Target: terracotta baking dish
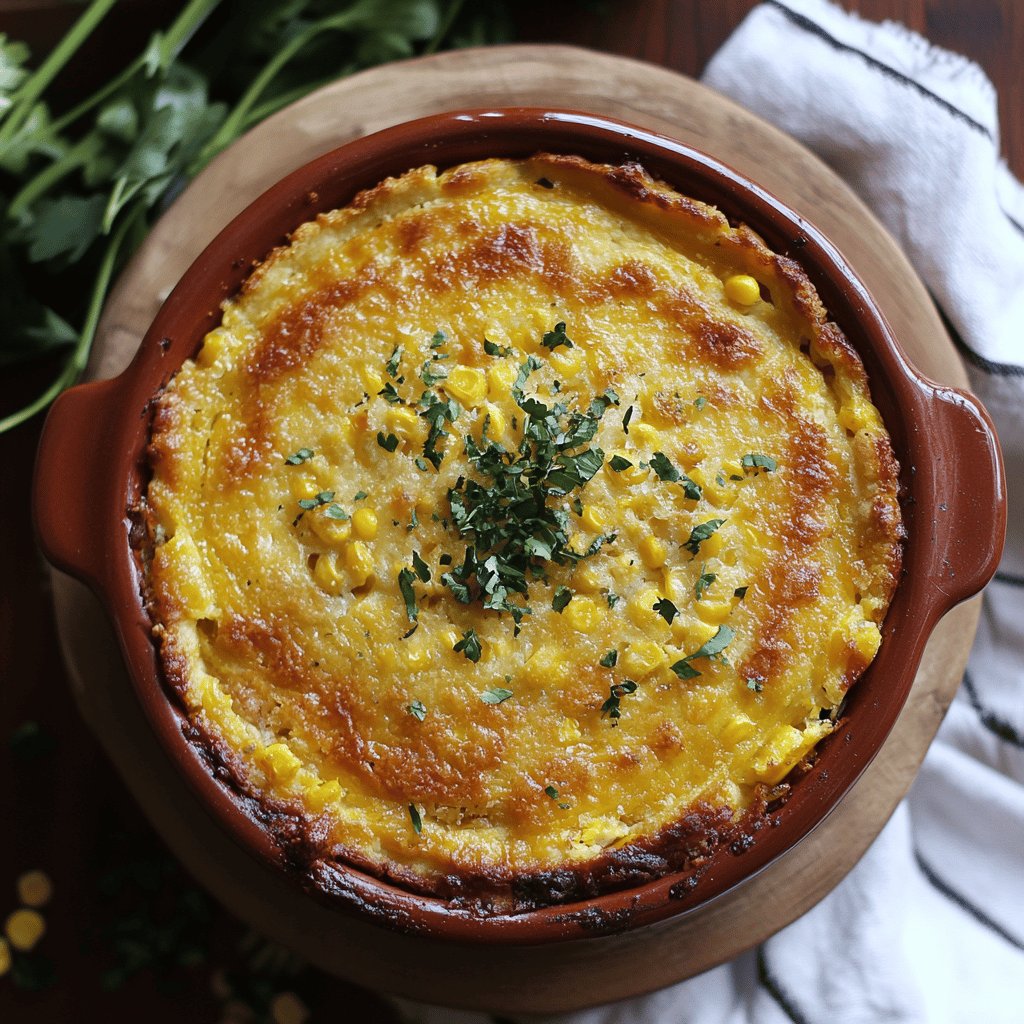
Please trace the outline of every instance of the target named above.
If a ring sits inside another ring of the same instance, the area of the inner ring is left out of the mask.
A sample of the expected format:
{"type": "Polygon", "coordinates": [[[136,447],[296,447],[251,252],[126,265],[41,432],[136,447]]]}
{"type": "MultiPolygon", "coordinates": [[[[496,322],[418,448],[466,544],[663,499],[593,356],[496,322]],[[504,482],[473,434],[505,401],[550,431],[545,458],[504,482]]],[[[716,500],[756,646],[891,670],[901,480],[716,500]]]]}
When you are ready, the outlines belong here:
{"type": "Polygon", "coordinates": [[[863,284],[827,239],[774,197],[719,162],[680,143],[607,118],[566,111],[512,109],[472,111],[427,117],[350,143],[291,173],[234,219],[195,261],[162,307],[132,363],[119,378],[75,387],[57,400],[44,427],[34,483],[35,520],[44,554],[56,567],[88,583],[113,619],[135,692],[165,751],[214,817],[244,848],[284,871],[289,870],[272,835],[228,782],[218,776],[191,741],[187,718],[164,683],[140,593],[141,577],[129,511],[147,486],[145,454],[152,399],[218,321],[220,303],[240,286],[253,264],[316,213],[345,205],[357,191],[426,162],[444,166],[491,156],[523,157],[540,150],[578,154],[600,162],[636,161],[683,192],[719,207],[732,220],[753,226],[774,250],[796,259],[809,275],[832,316],[861,355],[902,468],[903,510],[908,533],[903,576],[884,624],[882,651],[852,691],[837,732],[824,742],[813,768],[795,782],[791,797],[742,848],[722,848],[700,873],[675,875],[590,900],[511,916],[476,917],[436,899],[409,893],[354,868],[330,864],[296,881],[337,908],[389,929],[430,941],[528,946],[633,932],[688,912],[746,880],[818,827],[879,750],[905,701],[931,629],[944,613],[982,588],[996,569],[1007,521],[1001,455],[988,415],[972,395],[926,381],[910,365],[863,284]]]}

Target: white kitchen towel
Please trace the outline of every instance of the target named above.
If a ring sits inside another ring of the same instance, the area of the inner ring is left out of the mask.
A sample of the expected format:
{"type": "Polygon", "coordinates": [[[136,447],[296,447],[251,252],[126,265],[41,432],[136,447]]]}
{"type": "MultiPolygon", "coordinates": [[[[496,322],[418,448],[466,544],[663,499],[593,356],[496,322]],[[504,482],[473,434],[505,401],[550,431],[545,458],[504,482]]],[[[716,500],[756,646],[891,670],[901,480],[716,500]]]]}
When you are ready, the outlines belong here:
{"type": "MultiPolygon", "coordinates": [[[[1010,494],[1010,529],[1002,567],[985,594],[981,625],[963,684],[907,799],[852,873],[823,902],[757,949],[708,973],[649,996],[575,1014],[529,1019],[554,1024],[1016,1024],[1024,1023],[1024,517],[1024,190],[999,160],[996,93],[978,66],[932,46],[900,25],[867,23],[822,0],[769,0],[755,9],[711,61],[703,80],[805,143],[847,180],[899,240],[931,292],[970,371],[974,388],[995,418],[1005,454],[1010,494]]],[[[402,1003],[399,1010],[414,1024],[484,1024],[512,1019],[402,1003]]]]}

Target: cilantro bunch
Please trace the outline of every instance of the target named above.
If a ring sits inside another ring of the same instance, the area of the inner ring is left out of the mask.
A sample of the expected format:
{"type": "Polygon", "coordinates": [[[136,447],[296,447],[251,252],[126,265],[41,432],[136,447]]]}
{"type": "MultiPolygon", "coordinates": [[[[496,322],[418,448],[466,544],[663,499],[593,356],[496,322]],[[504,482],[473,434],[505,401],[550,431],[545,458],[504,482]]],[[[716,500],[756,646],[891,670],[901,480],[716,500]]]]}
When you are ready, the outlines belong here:
{"type": "Polygon", "coordinates": [[[92,0],[61,42],[34,68],[27,46],[0,34],[0,320],[0,368],[60,350],[69,352],[63,367],[49,388],[33,402],[0,421],[2,433],[43,409],[84,370],[110,283],[156,219],[190,179],[218,153],[261,120],[322,84],[365,67],[446,47],[498,42],[509,36],[509,19],[502,0],[466,4],[461,0],[189,0],[165,29],[153,35],[145,49],[92,94],[67,109],[55,109],[49,97],[54,82],[117,1],[92,0]]]}

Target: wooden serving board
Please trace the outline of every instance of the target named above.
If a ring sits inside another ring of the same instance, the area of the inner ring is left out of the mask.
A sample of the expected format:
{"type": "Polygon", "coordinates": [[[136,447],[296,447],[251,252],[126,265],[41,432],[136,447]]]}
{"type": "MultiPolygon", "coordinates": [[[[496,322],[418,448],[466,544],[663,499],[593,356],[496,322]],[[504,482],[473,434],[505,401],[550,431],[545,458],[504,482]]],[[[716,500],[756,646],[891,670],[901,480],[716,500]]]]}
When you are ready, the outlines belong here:
{"type": "MultiPolygon", "coordinates": [[[[469,107],[551,105],[610,115],[659,131],[713,154],[773,192],[831,237],[865,281],[913,362],[936,381],[965,387],[966,375],[921,283],[892,239],[841,179],[799,144],[721,96],[678,74],[639,62],[565,47],[515,46],[448,53],[382,67],[327,86],[269,119],[222,154],[170,208],[121,278],[106,308],[88,375],[114,376],[127,364],[160,304],[196,255],[227,221],[286,172],[355,137],[426,114],[469,107]]],[[[881,752],[832,815],[803,842],[745,884],[689,914],[652,929],[646,966],[624,978],[613,966],[618,939],[589,940],[551,969],[539,954],[528,984],[510,983],[498,955],[492,980],[484,961],[473,984],[458,993],[461,1005],[512,1011],[556,1011],[648,991],[699,973],[758,943],[812,907],[853,867],[903,797],[957,688],[976,627],[980,606],[974,600],[949,613],[935,630],[906,706],[881,752]],[[565,963],[572,963],[573,983],[566,984],[565,963]]],[[[426,951],[419,962],[391,975],[374,958],[372,939],[356,945],[340,914],[313,902],[233,844],[204,811],[156,745],[124,672],[110,628],[95,599],[78,583],[59,575],[54,585],[61,637],[82,712],[158,831],[195,876],[239,917],[291,947],[324,970],[402,994],[444,1002],[433,978],[442,951],[426,951]]]]}

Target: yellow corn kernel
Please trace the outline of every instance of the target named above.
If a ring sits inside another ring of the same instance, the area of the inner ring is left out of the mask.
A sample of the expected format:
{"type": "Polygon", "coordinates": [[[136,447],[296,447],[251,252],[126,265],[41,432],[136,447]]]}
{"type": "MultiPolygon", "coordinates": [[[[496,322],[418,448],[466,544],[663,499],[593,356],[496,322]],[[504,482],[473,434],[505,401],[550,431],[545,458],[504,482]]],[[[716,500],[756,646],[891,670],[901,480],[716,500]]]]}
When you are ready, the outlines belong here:
{"type": "Polygon", "coordinates": [[[369,550],[361,541],[355,540],[348,543],[344,551],[345,564],[350,574],[353,587],[363,586],[374,573],[374,563],[369,550]]]}
{"type": "Polygon", "coordinates": [[[16,887],[20,901],[27,906],[36,908],[43,906],[49,902],[52,896],[53,887],[49,876],[41,870],[34,870],[23,873],[17,880],[16,887]]]}
{"type": "Polygon", "coordinates": [[[371,398],[379,393],[383,387],[384,382],[378,371],[368,365],[364,365],[360,374],[363,386],[365,391],[371,398]]]}
{"type": "Polygon", "coordinates": [[[529,677],[538,684],[544,685],[557,682],[565,675],[568,665],[567,656],[556,647],[545,645],[538,648],[527,661],[526,666],[529,677]]]}
{"type": "Polygon", "coordinates": [[[7,938],[14,949],[25,952],[34,948],[46,931],[45,921],[38,911],[32,909],[22,908],[11,913],[7,918],[5,924],[5,930],[7,938]]]}
{"type": "Polygon", "coordinates": [[[317,812],[322,811],[327,805],[340,799],[342,795],[342,788],[338,780],[332,779],[321,783],[307,794],[307,802],[317,812]]]}
{"type": "Polygon", "coordinates": [[[581,370],[584,358],[582,351],[578,348],[569,349],[559,348],[554,351],[550,357],[550,362],[557,372],[565,376],[577,375],[581,370]]]}
{"type": "Polygon", "coordinates": [[[865,662],[870,663],[876,655],[881,643],[881,635],[877,625],[873,622],[864,621],[859,624],[853,635],[854,644],[858,652],[865,662]]]}
{"type": "Polygon", "coordinates": [[[802,732],[790,725],[782,724],[775,728],[753,759],[751,765],[756,775],[763,781],[770,785],[776,784],[793,768],[818,740],[832,730],[832,723],[827,721],[808,724],[802,732]]]}
{"type": "Polygon", "coordinates": [[[331,596],[338,596],[345,587],[346,580],[340,572],[336,555],[332,553],[320,554],[315,563],[313,570],[313,578],[320,589],[331,596]]]}
{"type": "Polygon", "coordinates": [[[666,546],[657,536],[649,535],[641,539],[638,545],[638,549],[641,557],[648,568],[655,569],[664,565],[667,554],[666,546]]]}
{"type": "Polygon", "coordinates": [[[10,946],[5,938],[0,937],[0,977],[6,974],[10,969],[12,961],[10,946]]]}
{"type": "Polygon", "coordinates": [[[216,618],[217,609],[198,548],[191,536],[186,531],[180,531],[155,550],[154,565],[167,576],[174,580],[176,594],[183,612],[188,618],[216,618]],[[165,566],[176,566],[172,575],[165,566]]]}
{"type": "Polygon", "coordinates": [[[740,305],[751,306],[760,300],[760,288],[756,279],[749,275],[740,274],[728,277],[724,284],[725,294],[731,301],[740,305]]]}
{"type": "Polygon", "coordinates": [[[488,385],[484,372],[477,368],[462,366],[455,366],[451,370],[443,385],[446,392],[467,407],[475,407],[482,403],[487,394],[488,385]]]}
{"type": "Polygon", "coordinates": [[[434,653],[426,649],[422,646],[414,646],[407,643],[403,649],[404,655],[403,660],[406,667],[410,670],[420,670],[426,668],[434,658],[434,653]]]}
{"type": "Polygon", "coordinates": [[[649,475],[650,471],[648,466],[641,468],[638,462],[637,453],[622,450],[609,453],[604,464],[604,469],[611,479],[617,479],[628,485],[633,485],[643,482],[649,475]],[[618,472],[612,469],[610,464],[613,456],[619,456],[631,463],[630,467],[618,472]]]}
{"type": "Polygon", "coordinates": [[[423,430],[423,422],[412,409],[402,406],[389,406],[384,418],[387,428],[401,440],[406,441],[415,441],[419,439],[423,430]]]}
{"type": "Polygon", "coordinates": [[[855,433],[866,427],[873,427],[878,425],[877,415],[873,407],[866,403],[857,399],[845,401],[840,407],[838,417],[841,425],[847,430],[855,433]]]}
{"type": "Polygon", "coordinates": [[[500,359],[486,371],[488,397],[493,401],[498,401],[509,398],[511,386],[515,382],[518,371],[517,367],[511,359],[500,359]]]}
{"type": "Polygon", "coordinates": [[[637,488],[619,504],[632,510],[642,522],[654,516],[658,503],[657,496],[653,490],[649,490],[645,493],[637,488]]]}
{"type": "Polygon", "coordinates": [[[301,766],[301,762],[286,744],[281,742],[275,742],[265,747],[260,756],[263,767],[271,774],[275,782],[286,783],[293,778],[301,766]]]}
{"type": "Polygon", "coordinates": [[[575,572],[572,578],[572,585],[574,590],[584,593],[595,593],[601,589],[603,585],[602,579],[599,573],[589,566],[584,565],[575,572]]]}
{"type": "Polygon", "coordinates": [[[641,628],[649,627],[652,622],[664,620],[654,611],[654,607],[662,596],[654,589],[647,589],[635,595],[629,601],[627,607],[627,613],[631,621],[637,626],[641,628]]]}
{"type": "Polygon", "coordinates": [[[662,593],[677,605],[688,598],[692,591],[692,587],[679,573],[663,566],[662,571],[662,593]]]}
{"type": "Polygon", "coordinates": [[[578,842],[590,846],[607,847],[619,839],[629,834],[629,827],[619,819],[611,816],[601,816],[591,819],[581,830],[578,842]]]}
{"type": "Polygon", "coordinates": [[[733,747],[747,739],[756,731],[756,723],[744,714],[734,714],[720,730],[720,738],[725,745],[733,747]]]}
{"type": "Polygon", "coordinates": [[[484,408],[484,416],[481,422],[481,430],[483,430],[482,422],[487,421],[487,438],[494,440],[501,440],[505,435],[507,428],[507,421],[505,415],[497,405],[487,402],[484,408]]]}
{"type": "Polygon", "coordinates": [[[371,540],[376,537],[378,530],[378,518],[374,510],[365,506],[360,508],[352,515],[352,528],[357,537],[363,540],[371,540]]]}
{"type": "Polygon", "coordinates": [[[723,542],[720,530],[715,532],[700,544],[700,558],[709,558],[718,556],[722,552],[723,542]]]}
{"type": "Polygon", "coordinates": [[[217,328],[206,335],[203,345],[197,357],[198,364],[205,368],[210,366],[222,358],[226,352],[232,336],[221,328],[217,328]]]}
{"type": "Polygon", "coordinates": [[[636,679],[641,679],[668,663],[668,655],[660,645],[650,640],[640,640],[629,644],[623,653],[619,663],[623,672],[630,677],[636,679]]]}
{"type": "Polygon", "coordinates": [[[565,609],[562,614],[572,628],[581,632],[589,632],[596,627],[601,617],[601,608],[592,598],[576,596],[565,609]]]}
{"type": "Polygon", "coordinates": [[[582,734],[579,727],[579,722],[575,719],[566,717],[562,719],[559,725],[559,740],[564,744],[575,742],[582,738],[582,734]]]}
{"type": "Polygon", "coordinates": [[[733,606],[731,601],[727,600],[720,601],[704,599],[695,603],[696,614],[706,623],[713,624],[721,624],[731,613],[733,606]]]}
{"type": "Polygon", "coordinates": [[[297,500],[307,500],[315,498],[322,490],[316,476],[310,472],[292,471],[288,473],[289,489],[293,498],[297,500]]]}
{"type": "Polygon", "coordinates": [[[679,638],[679,642],[686,648],[687,653],[692,653],[700,648],[717,633],[719,627],[688,616],[678,615],[672,624],[673,634],[679,638]]]}
{"type": "Polygon", "coordinates": [[[440,634],[440,643],[441,649],[452,649],[458,643],[462,635],[451,627],[440,634]]]}
{"type": "Polygon", "coordinates": [[[662,432],[652,425],[647,423],[639,423],[631,426],[629,435],[636,445],[651,454],[658,449],[662,442],[662,432]]]}
{"type": "Polygon", "coordinates": [[[607,520],[601,508],[597,506],[586,506],[580,519],[584,526],[589,530],[596,533],[601,533],[608,524],[607,520]]]}
{"type": "Polygon", "coordinates": [[[308,521],[313,531],[320,540],[331,546],[339,546],[349,539],[351,532],[351,523],[347,520],[336,519],[326,514],[326,508],[315,511],[314,515],[309,516],[308,521]]]}

